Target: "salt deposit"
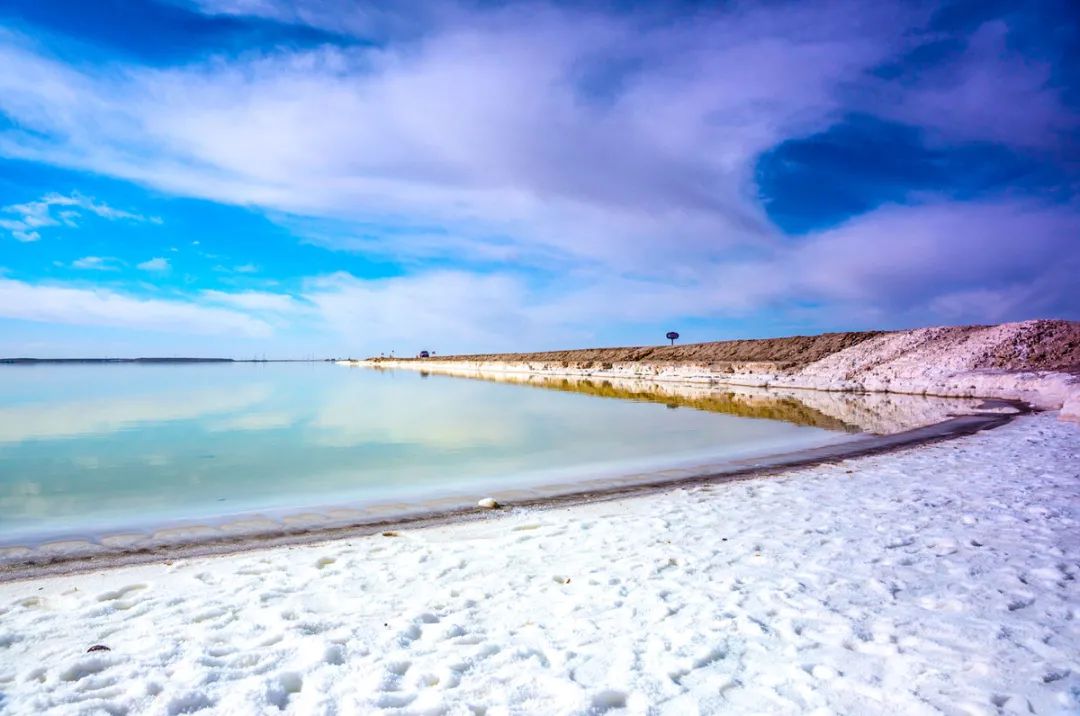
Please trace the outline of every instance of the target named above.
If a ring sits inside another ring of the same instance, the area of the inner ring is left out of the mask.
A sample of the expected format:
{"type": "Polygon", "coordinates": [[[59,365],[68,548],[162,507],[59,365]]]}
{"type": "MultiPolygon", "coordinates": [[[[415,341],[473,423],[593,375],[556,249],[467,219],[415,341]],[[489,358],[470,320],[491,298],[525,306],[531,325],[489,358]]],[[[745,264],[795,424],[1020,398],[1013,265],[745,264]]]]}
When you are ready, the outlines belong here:
{"type": "Polygon", "coordinates": [[[478,521],[291,548],[0,584],[0,710],[10,714],[67,713],[584,713],[1077,713],[1080,702],[1080,433],[1046,415],[1021,417],[1002,428],[921,448],[794,471],[779,477],[667,491],[649,496],[542,510],[503,509],[478,521]]]}

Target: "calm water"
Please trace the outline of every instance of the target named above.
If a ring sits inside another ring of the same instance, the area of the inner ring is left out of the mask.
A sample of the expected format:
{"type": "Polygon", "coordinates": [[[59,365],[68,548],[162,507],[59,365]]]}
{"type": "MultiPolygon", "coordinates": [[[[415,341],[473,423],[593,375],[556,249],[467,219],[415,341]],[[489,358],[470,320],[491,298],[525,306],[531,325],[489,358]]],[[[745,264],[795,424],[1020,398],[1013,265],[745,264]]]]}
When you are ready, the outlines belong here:
{"type": "Polygon", "coordinates": [[[384,372],[321,364],[280,364],[0,366],[0,543],[120,530],[263,511],[277,512],[337,504],[355,505],[456,495],[483,495],[486,490],[562,482],[797,448],[850,438],[842,431],[641,401],[407,372],[384,372]]]}

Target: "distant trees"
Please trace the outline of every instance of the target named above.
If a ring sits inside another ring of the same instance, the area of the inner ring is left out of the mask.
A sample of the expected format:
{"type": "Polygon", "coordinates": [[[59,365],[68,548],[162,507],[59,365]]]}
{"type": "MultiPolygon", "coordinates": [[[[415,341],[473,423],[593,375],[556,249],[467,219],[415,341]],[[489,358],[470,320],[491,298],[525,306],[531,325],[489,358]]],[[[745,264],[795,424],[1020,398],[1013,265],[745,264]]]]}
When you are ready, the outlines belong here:
{"type": "Polygon", "coordinates": [[[666,338],[670,340],[673,347],[675,341],[680,337],[679,333],[674,331],[670,331],[666,334],[666,338]]]}

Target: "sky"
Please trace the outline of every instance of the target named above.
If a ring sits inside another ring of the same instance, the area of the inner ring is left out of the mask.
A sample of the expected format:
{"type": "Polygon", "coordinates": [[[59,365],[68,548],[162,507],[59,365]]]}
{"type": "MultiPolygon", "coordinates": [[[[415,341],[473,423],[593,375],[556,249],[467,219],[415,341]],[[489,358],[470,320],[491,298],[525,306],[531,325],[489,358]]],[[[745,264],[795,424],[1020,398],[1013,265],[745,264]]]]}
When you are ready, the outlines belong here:
{"type": "Polygon", "coordinates": [[[1080,7],[1071,1],[851,2],[466,2],[363,3],[334,0],[4,0],[0,16],[0,356],[212,356],[285,358],[500,351],[664,343],[670,329],[688,341],[1080,316],[1080,7]]]}

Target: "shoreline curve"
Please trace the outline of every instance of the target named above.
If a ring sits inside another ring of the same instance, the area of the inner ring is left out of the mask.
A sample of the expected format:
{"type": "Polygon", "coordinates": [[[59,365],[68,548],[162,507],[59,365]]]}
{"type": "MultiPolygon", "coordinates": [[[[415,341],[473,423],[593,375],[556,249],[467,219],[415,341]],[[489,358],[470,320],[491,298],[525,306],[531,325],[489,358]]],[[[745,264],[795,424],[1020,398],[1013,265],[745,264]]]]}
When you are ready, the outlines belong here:
{"type": "Polygon", "coordinates": [[[1012,412],[985,412],[954,416],[937,423],[887,435],[873,435],[841,443],[759,457],[732,460],[717,468],[696,474],[659,478],[665,471],[653,473],[656,478],[604,480],[558,486],[569,490],[538,495],[509,490],[492,493],[503,509],[479,510],[473,506],[430,510],[384,518],[318,527],[286,527],[261,533],[209,537],[131,549],[102,547],[93,553],[37,555],[0,564],[0,584],[183,559],[220,556],[363,537],[407,527],[411,529],[483,519],[498,519],[500,515],[523,509],[543,510],[652,494],[685,487],[740,481],[779,475],[791,470],[914,448],[1001,427],[1016,418],[1037,411],[1029,404],[1015,400],[992,400],[984,404],[987,409],[1012,408],[1012,412]]]}

